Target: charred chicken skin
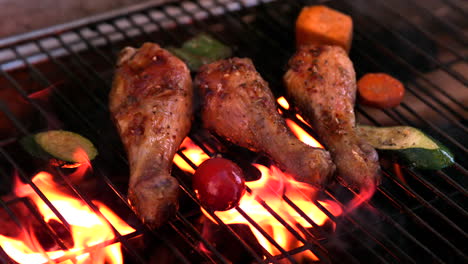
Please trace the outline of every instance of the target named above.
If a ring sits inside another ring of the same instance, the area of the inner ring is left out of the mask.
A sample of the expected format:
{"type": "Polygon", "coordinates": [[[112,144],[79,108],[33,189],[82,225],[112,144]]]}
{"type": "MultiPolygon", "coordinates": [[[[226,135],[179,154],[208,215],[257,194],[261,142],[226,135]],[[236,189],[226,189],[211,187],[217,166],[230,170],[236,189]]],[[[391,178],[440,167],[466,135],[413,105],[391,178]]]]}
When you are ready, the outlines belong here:
{"type": "Polygon", "coordinates": [[[376,151],[370,145],[358,138],[355,132],[355,120],[354,107],[356,91],[356,83],[353,65],[346,53],[340,46],[301,46],[289,61],[289,68],[284,77],[284,81],[289,97],[293,100],[299,111],[308,122],[312,124],[331,153],[339,175],[349,186],[358,187],[371,186],[379,182],[380,176],[380,168],[376,151]]]}
{"type": "Polygon", "coordinates": [[[203,98],[202,117],[205,127],[235,144],[252,150],[266,153],[282,167],[299,181],[315,184],[324,183],[334,171],[334,167],[328,152],[322,149],[313,148],[302,143],[286,128],[283,118],[278,114],[273,96],[267,84],[258,73],[250,59],[234,58],[215,62],[201,67],[195,81],[195,86],[199,88],[203,98]]]}
{"type": "Polygon", "coordinates": [[[185,63],[156,44],[146,43],[138,49],[128,47],[122,50],[117,63],[117,68],[111,92],[109,105],[113,119],[127,152],[130,169],[130,176],[128,196],[130,202],[141,219],[152,228],[156,228],[162,225],[178,208],[178,193],[179,185],[177,180],[171,176],[172,162],[177,149],[190,130],[193,112],[193,91],[190,73],[185,63]]]}

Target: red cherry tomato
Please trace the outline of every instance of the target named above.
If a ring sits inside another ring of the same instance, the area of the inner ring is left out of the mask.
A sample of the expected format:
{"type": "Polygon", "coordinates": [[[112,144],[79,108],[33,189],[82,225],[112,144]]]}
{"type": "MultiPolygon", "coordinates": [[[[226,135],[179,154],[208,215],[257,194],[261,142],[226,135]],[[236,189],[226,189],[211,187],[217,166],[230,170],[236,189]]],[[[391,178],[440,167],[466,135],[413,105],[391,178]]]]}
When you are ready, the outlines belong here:
{"type": "Polygon", "coordinates": [[[243,195],[245,191],[245,182],[243,173],[240,167],[231,161],[223,158],[214,158],[204,161],[198,168],[193,177],[193,186],[198,198],[202,204],[216,211],[223,211],[228,210],[236,206],[243,195]]]}

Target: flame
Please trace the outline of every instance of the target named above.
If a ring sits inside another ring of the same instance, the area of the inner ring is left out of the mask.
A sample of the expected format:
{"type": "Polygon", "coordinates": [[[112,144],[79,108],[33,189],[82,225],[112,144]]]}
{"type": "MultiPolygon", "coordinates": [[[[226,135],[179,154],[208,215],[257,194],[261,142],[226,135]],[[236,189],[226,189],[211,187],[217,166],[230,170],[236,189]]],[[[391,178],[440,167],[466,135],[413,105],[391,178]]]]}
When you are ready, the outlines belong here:
{"type": "MultiPolygon", "coordinates": [[[[182,150],[181,152],[193,163],[197,166],[198,166],[204,161],[210,158],[203,150],[199,147],[188,137],[186,137],[182,143],[180,147],[182,150]]],[[[178,154],[177,153],[174,157],[173,161],[181,170],[192,173],[192,174],[196,171],[178,154]]]]}
{"type": "MultiPolygon", "coordinates": [[[[33,177],[32,181],[44,194],[47,198],[60,213],[70,226],[70,233],[73,240],[73,248],[66,250],[54,250],[45,252],[34,235],[34,231],[31,224],[27,225],[17,237],[7,237],[0,234],[0,245],[5,252],[14,260],[19,263],[35,264],[48,263],[104,263],[119,264],[123,263],[120,243],[115,243],[103,248],[98,245],[116,237],[109,223],[122,235],[136,231],[122,220],[103,204],[97,201],[92,201],[107,220],[107,221],[93,212],[92,209],[81,201],[65,193],[54,181],[52,175],[43,171],[33,177]],[[91,250],[88,249],[94,246],[91,250]]],[[[46,223],[54,220],[60,224],[64,224],[62,222],[39,196],[30,185],[21,183],[16,175],[15,180],[14,194],[18,197],[29,197],[36,206],[46,223]]],[[[89,166],[83,166],[84,169],[89,170],[89,166]]],[[[76,177],[78,172],[74,172],[76,177]]]]}
{"type": "Polygon", "coordinates": [[[312,127],[308,122],[304,120],[302,116],[298,114],[295,115],[296,117],[297,118],[303,123],[309,127],[312,128],[312,127]]]}
{"type": "MultiPolygon", "coordinates": [[[[304,143],[313,147],[324,148],[317,140],[310,135],[296,123],[290,119],[286,118],[285,121],[288,126],[296,137],[304,143]]],[[[278,98],[277,99],[278,104],[284,108],[284,109],[289,110],[290,107],[288,101],[282,96],[278,98]]],[[[309,127],[311,128],[313,127],[298,114],[294,115],[303,123],[309,127]]],[[[278,108],[278,113],[283,114],[282,110],[278,108]]]]}
{"type": "Polygon", "coordinates": [[[313,147],[322,148],[324,148],[320,143],[303,129],[296,123],[290,119],[285,119],[286,123],[296,137],[304,143],[313,147]]]}
{"type": "Polygon", "coordinates": [[[278,104],[284,108],[284,109],[289,110],[289,104],[286,99],[282,96],[278,98],[277,99],[278,104]]]}
{"type": "MultiPolygon", "coordinates": [[[[260,198],[293,228],[300,234],[302,232],[297,229],[297,225],[307,228],[311,228],[313,226],[282,198],[284,194],[314,222],[318,225],[323,225],[329,218],[318,207],[314,205],[313,198],[316,195],[317,191],[313,186],[294,180],[291,176],[284,173],[274,165],[269,168],[262,165],[254,164],[261,172],[262,176],[259,180],[245,183],[251,189],[251,193],[246,193],[240,201],[239,207],[258,223],[283,249],[290,250],[304,245],[296,237],[287,230],[285,226],[281,223],[259,203],[260,198]]],[[[276,255],[281,252],[273,245],[246,219],[235,209],[222,212],[214,212],[225,224],[238,224],[240,223],[248,225],[262,246],[272,255],[276,255]]],[[[342,208],[336,203],[330,200],[318,201],[322,205],[335,216],[342,214],[342,208]]],[[[319,259],[308,251],[307,255],[309,259],[316,261],[319,259]]],[[[205,215],[211,219],[210,215],[204,211],[205,215]]]]}
{"type": "MultiPolygon", "coordinates": [[[[355,209],[372,196],[375,190],[375,185],[364,188],[346,205],[342,207],[339,203],[332,200],[315,200],[318,190],[311,185],[297,181],[290,175],[283,172],[275,166],[267,167],[257,164],[252,164],[262,172],[259,180],[245,183],[250,191],[245,193],[241,199],[237,208],[226,211],[213,212],[226,224],[244,224],[248,226],[259,242],[273,257],[281,253],[278,248],[240,213],[241,209],[251,218],[283,249],[287,251],[303,246],[303,241],[307,241],[303,230],[314,227],[311,223],[294,209],[284,198],[284,195],[311,220],[319,227],[332,220],[315,204],[318,203],[334,216],[339,216],[355,209]],[[296,234],[287,229],[285,225],[276,218],[265,208],[264,203],[269,207],[294,230],[296,234]]],[[[189,139],[187,137],[182,144],[183,152],[188,159],[197,166],[210,157],[189,139]]],[[[324,148],[322,145],[291,119],[286,119],[286,123],[299,140],[313,147],[324,148]]],[[[305,251],[295,255],[296,261],[319,261],[318,257],[311,251],[305,251]]],[[[194,173],[194,169],[177,154],[174,161],[178,167],[187,172],[194,173]]],[[[277,101],[286,111],[291,107],[284,97],[279,97],[277,101]]],[[[206,217],[215,223],[217,223],[208,212],[201,208],[206,217]]],[[[296,114],[297,118],[307,126],[312,127],[300,115],[296,114]]],[[[283,113],[282,109],[278,109],[279,114],[283,113]]],[[[332,222],[335,227],[337,224],[332,222]]]]}
{"type": "Polygon", "coordinates": [[[374,184],[370,184],[368,185],[364,185],[360,187],[359,193],[354,192],[356,191],[350,190],[355,196],[346,206],[346,213],[352,212],[362,204],[369,200],[372,197],[376,190],[376,185],[374,184]]]}
{"type": "Polygon", "coordinates": [[[79,161],[75,164],[77,164],[75,172],[74,172],[67,176],[72,180],[72,181],[77,182],[81,181],[85,176],[88,171],[92,171],[92,168],[91,163],[87,154],[83,149],[79,148],[73,153],[73,156],[74,160],[79,161]]]}
{"type": "Polygon", "coordinates": [[[398,163],[393,163],[393,166],[395,174],[399,180],[403,183],[407,185],[407,182],[402,172],[401,167],[398,163]]]}

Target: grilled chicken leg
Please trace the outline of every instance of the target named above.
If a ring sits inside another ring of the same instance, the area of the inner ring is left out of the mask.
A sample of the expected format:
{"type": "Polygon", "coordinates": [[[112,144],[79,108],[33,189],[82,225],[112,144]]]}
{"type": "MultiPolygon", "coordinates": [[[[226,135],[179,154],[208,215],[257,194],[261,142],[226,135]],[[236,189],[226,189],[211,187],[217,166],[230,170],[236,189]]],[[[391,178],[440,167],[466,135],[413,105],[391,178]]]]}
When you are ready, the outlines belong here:
{"type": "Polygon", "coordinates": [[[318,133],[330,151],[337,168],[337,172],[350,185],[357,187],[370,186],[378,182],[380,177],[380,170],[377,153],[370,145],[358,138],[355,132],[355,119],[354,108],[356,89],[355,73],[352,63],[343,49],[336,46],[302,46],[289,61],[289,69],[285,75],[284,80],[289,97],[292,98],[304,118],[316,128],[318,133]]]}
{"type": "Polygon", "coordinates": [[[190,73],[186,65],[180,60],[156,44],[146,43],[139,49],[127,47],[122,51],[118,60],[118,66],[110,96],[110,110],[119,133],[127,152],[130,168],[130,179],[128,195],[130,202],[141,219],[151,227],[156,228],[165,222],[178,208],[178,181],[170,175],[174,155],[179,146],[190,130],[193,111],[193,91],[190,73]]]}
{"type": "Polygon", "coordinates": [[[333,173],[334,169],[329,153],[322,149],[315,149],[304,144],[292,135],[286,127],[283,119],[277,112],[273,96],[267,84],[258,73],[250,59],[231,58],[205,65],[201,68],[195,80],[195,85],[199,88],[204,99],[202,113],[202,118],[205,126],[217,134],[238,145],[257,151],[265,152],[269,155],[299,181],[315,184],[321,184],[333,173]]]}

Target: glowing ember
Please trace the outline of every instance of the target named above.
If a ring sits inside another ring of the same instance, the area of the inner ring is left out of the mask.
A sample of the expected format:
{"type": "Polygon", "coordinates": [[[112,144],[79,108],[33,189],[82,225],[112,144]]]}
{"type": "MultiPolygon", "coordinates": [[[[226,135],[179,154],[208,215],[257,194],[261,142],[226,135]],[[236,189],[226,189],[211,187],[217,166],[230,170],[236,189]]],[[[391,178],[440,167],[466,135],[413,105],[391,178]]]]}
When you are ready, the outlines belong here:
{"type": "MultiPolygon", "coordinates": [[[[285,226],[269,213],[258,201],[261,199],[292,227],[296,229],[297,233],[302,233],[296,228],[297,224],[308,229],[313,226],[282,198],[283,194],[289,198],[298,207],[317,225],[323,225],[328,219],[325,213],[315,206],[312,200],[318,190],[307,184],[295,181],[291,176],[284,173],[273,165],[270,169],[261,165],[253,164],[261,171],[262,176],[259,180],[245,183],[252,190],[252,194],[246,193],[239,203],[239,207],[258,223],[283,249],[290,250],[303,245],[296,237],[287,230],[285,226]]],[[[262,246],[272,255],[276,255],[280,253],[278,249],[273,245],[253,226],[235,209],[222,212],[214,212],[225,224],[237,224],[241,223],[249,226],[262,246]]],[[[336,216],[340,215],[342,211],[341,207],[332,200],[318,201],[329,211],[336,216]]],[[[312,254],[308,253],[309,257],[313,260],[319,260],[312,254]]],[[[211,219],[209,215],[205,212],[206,216],[211,219]]]]}
{"type": "Polygon", "coordinates": [[[310,135],[303,129],[293,121],[290,119],[286,119],[286,123],[296,137],[304,143],[313,147],[322,148],[324,148],[317,140],[310,135]]]}
{"type": "MultiPolygon", "coordinates": [[[[186,137],[182,143],[180,147],[182,150],[183,148],[182,153],[193,163],[198,166],[199,165],[204,161],[210,158],[207,154],[205,154],[203,150],[196,145],[190,138],[186,137]]],[[[192,173],[192,175],[195,171],[180,155],[176,154],[173,161],[181,170],[192,173]]]]}
{"type": "MultiPolygon", "coordinates": [[[[85,204],[80,200],[73,197],[60,190],[60,188],[53,180],[53,176],[46,172],[40,172],[31,180],[44,194],[70,225],[70,232],[73,239],[73,247],[66,251],[62,250],[44,251],[38,240],[34,235],[34,231],[30,223],[24,225],[27,227],[16,237],[8,237],[0,235],[0,245],[5,252],[14,260],[19,263],[35,264],[38,263],[49,263],[56,259],[59,263],[106,263],[119,264],[123,263],[122,255],[120,247],[120,243],[115,243],[104,248],[98,246],[87,252],[88,248],[110,240],[115,237],[113,230],[106,220],[97,215],[85,204]]],[[[59,219],[29,185],[21,183],[16,176],[14,192],[17,197],[29,197],[37,207],[45,222],[50,223],[51,220],[62,223],[59,219]]],[[[136,230],[128,225],[103,204],[97,201],[93,201],[99,210],[105,217],[117,230],[122,235],[128,234],[136,230]]],[[[90,167],[83,166],[86,171],[90,167]]],[[[79,177],[76,173],[74,177],[79,177]]]]}

